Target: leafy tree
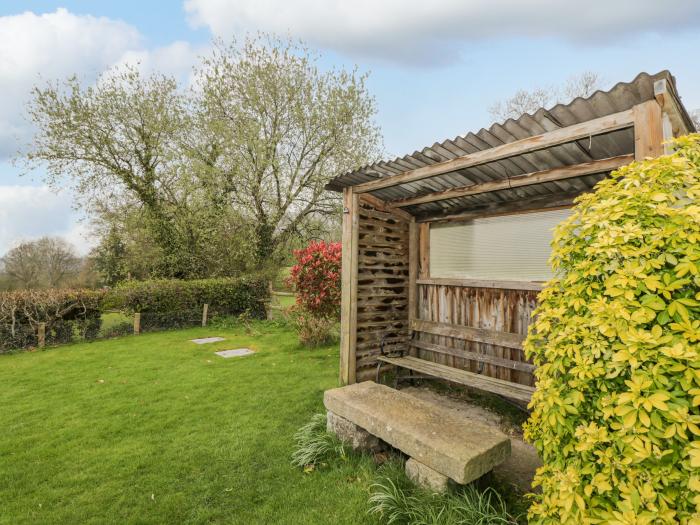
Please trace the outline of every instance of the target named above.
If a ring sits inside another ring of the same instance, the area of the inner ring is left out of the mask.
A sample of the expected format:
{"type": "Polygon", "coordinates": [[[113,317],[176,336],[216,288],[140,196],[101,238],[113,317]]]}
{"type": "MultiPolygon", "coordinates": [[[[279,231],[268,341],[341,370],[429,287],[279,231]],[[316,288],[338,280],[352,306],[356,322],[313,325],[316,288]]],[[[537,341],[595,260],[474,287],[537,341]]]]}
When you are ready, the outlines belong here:
{"type": "MultiPolygon", "coordinates": [[[[68,179],[79,197],[79,203],[90,213],[105,234],[118,229],[125,247],[123,271],[131,272],[134,265],[147,276],[188,278],[235,274],[242,268],[280,261],[289,246],[333,229],[339,201],[336,196],[324,191],[325,184],[336,174],[376,158],[381,138],[373,121],[375,106],[365,87],[366,76],[344,71],[321,72],[314,63],[318,57],[302,46],[287,41],[263,37],[246,40],[242,46],[217,44],[215,53],[204,61],[196,73],[195,89],[180,89],[174,79],[158,74],[145,77],[132,67],[106,73],[96,84],[84,88],[76,77],[35,89],[29,113],[38,133],[26,154],[27,167],[46,164],[49,184],[59,185],[68,179]]],[[[117,278],[114,256],[109,278],[117,278]]],[[[102,247],[114,247],[115,238],[105,240],[102,247]]]]}
{"type": "Polygon", "coordinates": [[[127,67],[122,70],[104,75],[98,83],[84,88],[75,76],[62,83],[33,89],[34,98],[28,114],[37,128],[34,142],[27,154],[29,165],[46,164],[49,183],[58,187],[67,177],[74,187],[82,205],[95,214],[104,213],[123,203],[140,210],[142,221],[162,251],[162,265],[156,271],[179,276],[186,274],[192,269],[191,261],[184,257],[180,248],[184,235],[177,230],[175,219],[183,214],[186,202],[181,185],[182,151],[187,142],[187,131],[190,127],[186,100],[173,79],[160,75],[143,78],[135,68],[127,67]]]}
{"type": "Polygon", "coordinates": [[[115,228],[110,228],[108,232],[101,240],[100,244],[91,252],[91,258],[94,262],[96,271],[100,274],[102,282],[107,285],[112,286],[126,279],[128,275],[126,256],[126,247],[120,236],[115,228]]]}
{"type": "Polygon", "coordinates": [[[333,176],[374,159],[379,153],[380,135],[372,120],[376,110],[374,101],[367,92],[365,75],[344,71],[321,72],[316,65],[317,56],[300,44],[264,37],[248,39],[239,47],[234,44],[226,47],[219,43],[213,56],[205,60],[200,73],[203,92],[202,111],[216,141],[206,142],[206,153],[200,157],[215,175],[218,187],[225,189],[232,205],[254,224],[254,257],[259,265],[268,260],[279,246],[285,246],[295,236],[301,235],[320,217],[337,216],[339,202],[336,196],[325,191],[324,187],[333,176]]]}

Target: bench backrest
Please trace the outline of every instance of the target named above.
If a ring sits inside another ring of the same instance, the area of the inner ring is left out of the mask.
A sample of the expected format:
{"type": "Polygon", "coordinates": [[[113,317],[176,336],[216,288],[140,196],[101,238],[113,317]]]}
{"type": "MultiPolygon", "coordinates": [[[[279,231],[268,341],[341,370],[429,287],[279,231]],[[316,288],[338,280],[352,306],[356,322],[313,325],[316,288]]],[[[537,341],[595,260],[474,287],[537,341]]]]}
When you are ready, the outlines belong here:
{"type": "MultiPolygon", "coordinates": [[[[468,342],[483,343],[511,349],[521,350],[525,337],[524,335],[465,326],[421,320],[412,320],[409,327],[413,335],[421,333],[458,339],[468,342]]],[[[495,356],[423,341],[413,336],[410,341],[410,346],[419,349],[465,359],[525,372],[532,373],[536,367],[529,363],[495,356]]]]}

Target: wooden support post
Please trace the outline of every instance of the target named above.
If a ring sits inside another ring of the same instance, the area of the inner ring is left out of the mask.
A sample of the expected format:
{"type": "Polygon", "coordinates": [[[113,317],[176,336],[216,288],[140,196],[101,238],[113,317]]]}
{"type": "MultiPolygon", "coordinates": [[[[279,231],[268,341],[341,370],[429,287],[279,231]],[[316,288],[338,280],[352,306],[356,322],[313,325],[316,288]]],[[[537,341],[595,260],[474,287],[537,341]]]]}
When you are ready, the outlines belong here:
{"type": "Polygon", "coordinates": [[[206,327],[207,325],[208,305],[206,302],[203,306],[202,321],[202,327],[206,327]]]}
{"type": "Polygon", "coordinates": [[[342,248],[342,276],[341,317],[340,379],[341,384],[353,384],[356,380],[356,351],[357,305],[358,248],[359,196],[353,192],[352,188],[345,188],[343,195],[342,248]]]}
{"type": "Polygon", "coordinates": [[[420,223],[419,228],[419,272],[418,274],[420,279],[426,279],[430,278],[430,223],[420,223]]]}
{"type": "MultiPolygon", "coordinates": [[[[408,318],[409,324],[418,318],[419,307],[418,284],[417,285],[419,266],[419,226],[413,218],[409,224],[408,251],[409,256],[408,291],[408,318]]],[[[409,355],[416,356],[417,352],[415,348],[409,346],[409,355]]]]}
{"type": "Polygon", "coordinates": [[[38,347],[42,348],[45,347],[46,341],[46,324],[45,322],[41,322],[40,324],[39,322],[37,329],[38,343],[38,347]]]}
{"type": "Polygon", "coordinates": [[[418,294],[417,285],[419,261],[419,227],[413,219],[409,224],[408,252],[409,254],[409,273],[408,278],[409,282],[408,295],[408,317],[409,322],[418,318],[418,294]]]}
{"type": "Polygon", "coordinates": [[[662,112],[659,103],[654,99],[637,105],[633,107],[634,123],[635,160],[640,161],[650,157],[654,158],[664,154],[663,141],[664,135],[662,119],[662,112]]]}
{"type": "Polygon", "coordinates": [[[139,312],[134,313],[133,328],[134,335],[138,335],[140,334],[141,324],[141,313],[139,312]]]}

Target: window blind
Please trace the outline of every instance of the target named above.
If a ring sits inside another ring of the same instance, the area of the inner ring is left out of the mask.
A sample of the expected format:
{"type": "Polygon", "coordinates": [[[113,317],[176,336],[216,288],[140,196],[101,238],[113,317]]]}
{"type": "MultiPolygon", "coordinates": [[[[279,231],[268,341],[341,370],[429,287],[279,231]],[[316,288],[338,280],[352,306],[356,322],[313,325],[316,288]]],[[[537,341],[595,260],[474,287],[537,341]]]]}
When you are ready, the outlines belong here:
{"type": "Polygon", "coordinates": [[[554,227],[571,214],[571,209],[555,210],[475,219],[467,223],[439,225],[430,228],[430,273],[432,278],[450,278],[529,281],[543,281],[551,278],[552,274],[547,262],[550,254],[554,227]]]}

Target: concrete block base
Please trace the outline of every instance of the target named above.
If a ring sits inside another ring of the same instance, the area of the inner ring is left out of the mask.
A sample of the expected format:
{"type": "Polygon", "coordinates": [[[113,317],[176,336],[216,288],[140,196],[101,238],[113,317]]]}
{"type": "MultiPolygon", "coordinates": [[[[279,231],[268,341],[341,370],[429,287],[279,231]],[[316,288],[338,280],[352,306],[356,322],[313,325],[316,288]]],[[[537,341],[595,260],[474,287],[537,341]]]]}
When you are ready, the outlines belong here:
{"type": "Polygon", "coordinates": [[[350,446],[355,450],[373,451],[376,452],[384,448],[382,441],[375,436],[348,420],[328,410],[327,415],[327,428],[328,432],[335,434],[339,439],[350,446]]]}
{"type": "Polygon", "coordinates": [[[441,493],[447,491],[450,481],[448,477],[421,463],[410,457],[405,464],[405,471],[408,477],[415,483],[434,492],[441,493]]]}

